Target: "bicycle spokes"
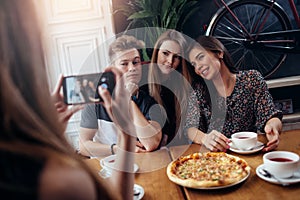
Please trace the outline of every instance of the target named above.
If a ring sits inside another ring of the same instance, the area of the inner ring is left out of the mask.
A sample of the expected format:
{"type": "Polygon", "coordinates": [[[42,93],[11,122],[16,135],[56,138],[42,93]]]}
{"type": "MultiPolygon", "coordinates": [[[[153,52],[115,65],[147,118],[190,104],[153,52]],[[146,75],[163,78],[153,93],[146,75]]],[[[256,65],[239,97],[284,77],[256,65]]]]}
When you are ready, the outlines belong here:
{"type": "Polygon", "coordinates": [[[217,12],[210,24],[209,25],[206,35],[212,35],[219,39],[225,46],[231,54],[234,61],[239,69],[256,69],[262,73],[266,78],[286,59],[286,53],[279,50],[280,49],[290,47],[293,40],[291,36],[283,35],[276,35],[271,38],[267,33],[285,31],[291,28],[289,20],[284,11],[279,8],[276,3],[270,1],[252,0],[238,0],[240,1],[235,1],[217,12]],[[278,51],[273,51],[276,47],[278,51]]]}

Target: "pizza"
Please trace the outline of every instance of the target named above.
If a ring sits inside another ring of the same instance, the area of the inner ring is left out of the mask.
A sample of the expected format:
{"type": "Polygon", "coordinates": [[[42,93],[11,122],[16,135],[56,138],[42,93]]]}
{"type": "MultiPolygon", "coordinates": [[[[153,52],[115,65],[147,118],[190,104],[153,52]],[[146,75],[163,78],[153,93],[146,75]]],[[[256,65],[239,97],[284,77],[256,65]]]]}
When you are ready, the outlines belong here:
{"type": "Polygon", "coordinates": [[[236,156],[230,155],[226,153],[222,152],[207,152],[205,153],[195,153],[186,156],[182,156],[176,160],[172,161],[167,168],[167,174],[169,179],[174,182],[178,184],[186,187],[195,188],[209,188],[232,185],[233,184],[238,183],[246,179],[250,173],[250,168],[246,161],[236,156]]]}

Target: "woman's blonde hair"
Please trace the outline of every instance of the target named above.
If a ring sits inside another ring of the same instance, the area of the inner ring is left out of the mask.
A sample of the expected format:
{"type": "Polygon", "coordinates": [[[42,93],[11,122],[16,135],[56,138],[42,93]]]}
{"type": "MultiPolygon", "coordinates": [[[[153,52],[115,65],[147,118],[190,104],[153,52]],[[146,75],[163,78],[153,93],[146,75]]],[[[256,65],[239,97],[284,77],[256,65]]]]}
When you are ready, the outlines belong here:
{"type": "MultiPolygon", "coordinates": [[[[160,78],[161,74],[160,70],[157,65],[158,52],[162,44],[166,41],[173,41],[177,43],[180,47],[181,51],[181,55],[184,55],[184,49],[186,49],[187,45],[186,39],[184,38],[183,34],[175,30],[168,30],[161,34],[161,35],[155,43],[152,55],[151,62],[149,66],[148,75],[148,80],[149,84],[148,85],[150,94],[159,104],[163,105],[162,99],[160,95],[161,91],[161,87],[162,83],[160,78]]],[[[175,84],[169,85],[173,88],[170,89],[173,91],[176,98],[174,99],[175,103],[176,123],[176,130],[178,130],[182,117],[185,115],[185,111],[187,103],[188,90],[188,86],[191,80],[190,74],[188,70],[186,61],[182,56],[180,63],[176,70],[179,73],[173,73],[169,79],[176,82],[176,86],[175,84]],[[180,76],[177,75],[180,74],[180,76]]]]}

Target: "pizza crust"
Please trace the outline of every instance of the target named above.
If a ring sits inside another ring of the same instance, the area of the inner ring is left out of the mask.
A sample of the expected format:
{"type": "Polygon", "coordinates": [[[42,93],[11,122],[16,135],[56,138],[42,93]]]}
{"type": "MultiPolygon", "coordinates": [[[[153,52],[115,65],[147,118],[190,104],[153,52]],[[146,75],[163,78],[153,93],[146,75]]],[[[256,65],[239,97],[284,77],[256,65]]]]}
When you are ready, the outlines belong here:
{"type": "Polygon", "coordinates": [[[167,170],[167,175],[171,181],[176,183],[185,187],[196,188],[208,188],[224,186],[231,185],[242,181],[247,178],[250,173],[250,168],[246,161],[238,157],[227,154],[223,152],[209,152],[205,153],[197,153],[191,154],[187,156],[183,156],[172,162],[168,165],[167,170]],[[211,180],[214,174],[216,176],[215,180],[211,180]],[[201,170],[200,167],[204,167],[206,169],[201,170]],[[201,180],[197,180],[198,176],[200,176],[201,180]],[[200,166],[195,164],[200,164],[198,163],[202,162],[200,166]],[[179,177],[178,173],[182,176],[183,177],[179,177]],[[186,173],[188,177],[184,177],[186,173]],[[194,163],[196,167],[192,166],[194,163]],[[222,168],[225,172],[223,173],[222,168]]]}

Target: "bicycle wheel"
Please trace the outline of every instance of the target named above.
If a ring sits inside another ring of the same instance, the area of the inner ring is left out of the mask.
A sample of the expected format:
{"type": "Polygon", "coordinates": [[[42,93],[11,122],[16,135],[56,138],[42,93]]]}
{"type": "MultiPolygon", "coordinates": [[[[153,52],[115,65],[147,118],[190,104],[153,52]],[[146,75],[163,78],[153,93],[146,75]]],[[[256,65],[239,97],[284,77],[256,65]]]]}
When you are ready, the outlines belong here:
{"type": "Polygon", "coordinates": [[[287,54],[279,50],[275,51],[269,47],[278,47],[283,48],[288,46],[287,37],[278,37],[273,38],[267,37],[259,37],[259,34],[274,32],[279,31],[283,31],[291,29],[291,24],[287,15],[277,3],[273,4],[266,0],[238,0],[227,5],[237,18],[235,18],[226,7],[219,9],[211,21],[206,32],[206,35],[210,35],[219,39],[227,49],[231,55],[235,63],[236,67],[240,70],[255,69],[261,72],[264,77],[267,78],[283,63],[287,55],[287,54]]]}

